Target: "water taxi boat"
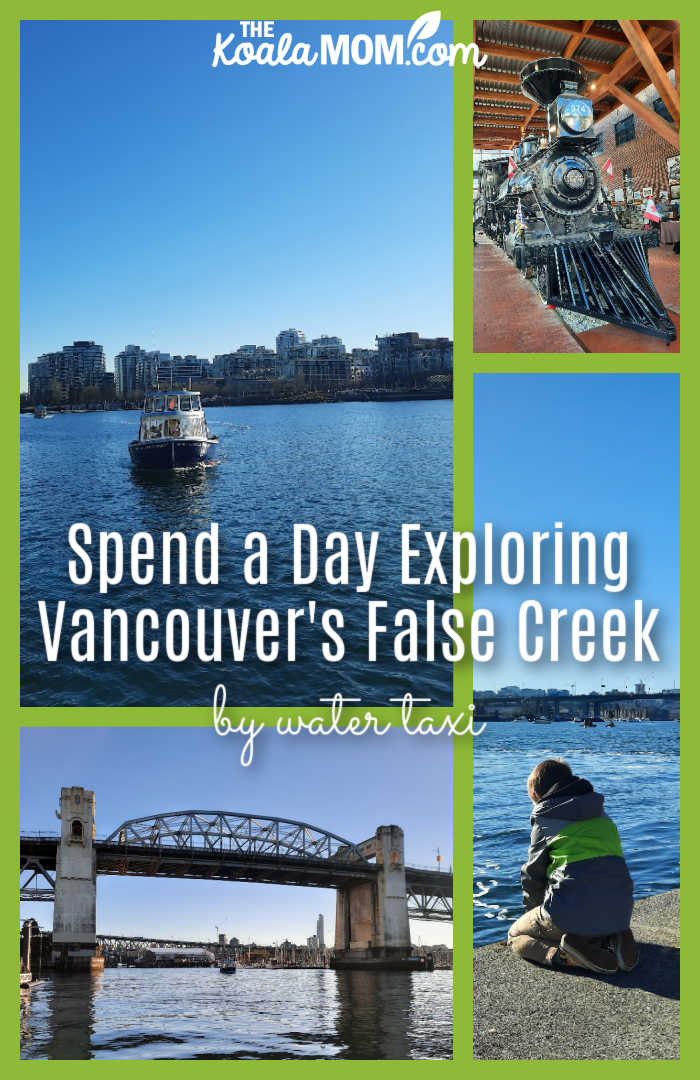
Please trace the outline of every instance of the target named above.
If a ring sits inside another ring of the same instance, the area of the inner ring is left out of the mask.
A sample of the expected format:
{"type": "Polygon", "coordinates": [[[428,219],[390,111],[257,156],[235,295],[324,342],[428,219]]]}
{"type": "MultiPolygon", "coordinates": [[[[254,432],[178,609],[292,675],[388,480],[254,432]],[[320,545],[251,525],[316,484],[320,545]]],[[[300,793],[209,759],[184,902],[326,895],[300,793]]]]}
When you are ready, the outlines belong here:
{"type": "Polygon", "coordinates": [[[48,415],[48,410],[47,406],[41,404],[37,404],[34,410],[34,417],[38,419],[46,418],[48,415]]]}
{"type": "Polygon", "coordinates": [[[143,468],[160,469],[183,468],[205,463],[214,456],[218,443],[218,438],[210,432],[201,404],[200,393],[188,390],[171,390],[167,392],[154,391],[146,395],[140,421],[139,437],[128,444],[132,463],[143,468]]]}
{"type": "Polygon", "coordinates": [[[232,960],[222,962],[219,966],[219,972],[223,974],[230,974],[236,972],[236,965],[232,960]]]}

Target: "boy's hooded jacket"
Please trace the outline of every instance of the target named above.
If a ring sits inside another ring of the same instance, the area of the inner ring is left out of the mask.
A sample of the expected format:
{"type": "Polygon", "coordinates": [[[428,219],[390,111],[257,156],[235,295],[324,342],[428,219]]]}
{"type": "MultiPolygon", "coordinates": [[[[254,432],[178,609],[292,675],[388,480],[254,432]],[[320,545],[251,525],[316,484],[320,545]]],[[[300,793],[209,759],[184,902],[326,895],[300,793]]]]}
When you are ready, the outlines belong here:
{"type": "Polygon", "coordinates": [[[603,796],[596,793],[588,780],[574,777],[554,785],[535,806],[531,817],[532,831],[528,859],[521,872],[525,910],[541,905],[556,927],[566,932],[588,936],[609,934],[628,928],[633,908],[633,889],[616,826],[603,810],[603,796]]]}

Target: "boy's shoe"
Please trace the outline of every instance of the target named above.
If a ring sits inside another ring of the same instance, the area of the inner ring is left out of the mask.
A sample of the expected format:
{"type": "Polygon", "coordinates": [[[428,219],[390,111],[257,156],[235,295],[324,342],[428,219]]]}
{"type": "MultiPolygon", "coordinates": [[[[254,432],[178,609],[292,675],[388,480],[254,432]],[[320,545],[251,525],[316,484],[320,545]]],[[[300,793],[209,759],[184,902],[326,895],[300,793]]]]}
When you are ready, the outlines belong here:
{"type": "Polygon", "coordinates": [[[560,953],[571,957],[581,966],[589,970],[605,975],[615,974],[618,969],[618,960],[610,951],[583,937],[572,934],[564,934],[561,941],[560,953]]]}
{"type": "Polygon", "coordinates": [[[554,947],[548,955],[548,962],[549,966],[556,970],[566,970],[579,967],[578,962],[571,957],[562,952],[560,948],[554,947]]]}
{"type": "Polygon", "coordinates": [[[639,961],[639,953],[637,945],[631,930],[629,929],[615,934],[615,953],[619,969],[625,972],[629,972],[635,968],[639,961]]]}

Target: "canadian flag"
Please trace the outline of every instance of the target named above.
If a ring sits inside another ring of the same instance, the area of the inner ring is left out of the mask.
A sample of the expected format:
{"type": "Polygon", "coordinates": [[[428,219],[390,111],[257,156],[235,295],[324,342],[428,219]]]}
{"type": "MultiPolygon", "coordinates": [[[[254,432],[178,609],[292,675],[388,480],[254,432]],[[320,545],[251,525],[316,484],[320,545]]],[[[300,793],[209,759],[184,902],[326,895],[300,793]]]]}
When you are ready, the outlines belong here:
{"type": "Polygon", "coordinates": [[[651,221],[658,223],[660,222],[660,215],[652,198],[650,197],[647,202],[643,215],[643,218],[647,218],[651,221]]]}
{"type": "Polygon", "coordinates": [[[516,165],[511,156],[509,154],[508,163],[508,179],[511,179],[516,169],[516,165]]]}
{"type": "Polygon", "coordinates": [[[609,177],[613,178],[613,169],[612,164],[610,158],[608,158],[603,167],[603,171],[607,173],[609,177]]]}

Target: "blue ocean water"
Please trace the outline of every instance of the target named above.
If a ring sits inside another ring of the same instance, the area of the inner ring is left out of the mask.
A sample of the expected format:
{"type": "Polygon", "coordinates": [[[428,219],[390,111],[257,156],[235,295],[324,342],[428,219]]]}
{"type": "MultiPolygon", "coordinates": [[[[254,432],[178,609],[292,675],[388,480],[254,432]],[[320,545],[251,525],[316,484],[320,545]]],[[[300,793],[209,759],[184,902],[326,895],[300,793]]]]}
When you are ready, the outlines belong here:
{"type": "Polygon", "coordinates": [[[452,1057],[452,971],[423,973],[239,968],[233,976],[222,976],[217,969],[161,969],[110,968],[95,976],[53,974],[21,998],[21,1056],[25,1059],[102,1060],[213,1059],[271,1060],[294,1059],[448,1059],[452,1057]]]}
{"type": "Polygon", "coordinates": [[[605,810],[618,826],[624,852],[634,883],[635,898],[665,891],[679,886],[680,750],[680,724],[672,722],[618,723],[613,729],[601,725],[586,729],[572,722],[541,725],[524,722],[489,724],[474,741],[473,764],[474,788],[474,941],[477,946],[504,938],[509,924],[523,912],[519,868],[526,859],[530,832],[529,818],[532,806],[526,791],[527,775],[538,762],[548,757],[562,757],[578,776],[586,777],[605,798],[605,810]]]}
{"type": "MultiPolygon", "coordinates": [[[[375,705],[408,691],[444,704],[451,700],[451,666],[447,663],[399,664],[393,657],[391,640],[382,643],[376,664],[368,661],[366,643],[367,600],[387,600],[389,619],[400,606],[419,607],[437,594],[432,588],[398,586],[400,523],[419,522],[429,530],[452,528],[452,404],[449,400],[387,403],[349,403],[207,409],[208,424],[221,440],[220,461],[211,467],[155,476],[132,468],[126,445],[137,433],[138,413],[125,411],[56,415],[41,421],[27,414],[21,418],[21,700],[24,705],[208,705],[218,682],[226,684],[229,702],[240,704],[311,704],[337,691],[375,705]],[[197,607],[273,608],[281,614],[315,600],[319,608],[339,607],[345,615],[346,657],[338,664],[323,663],[319,627],[299,622],[297,660],[233,662],[230,650],[221,662],[206,663],[195,656],[180,664],[164,658],[147,665],[132,655],[125,661],[76,663],[71,657],[67,636],[56,663],[46,661],[37,603],[46,600],[52,620],[59,600],[66,600],[66,631],[74,609],[121,608],[130,615],[143,608],[187,610],[194,626],[197,607]],[[93,531],[119,530],[128,542],[136,531],[181,530],[191,537],[218,521],[221,531],[221,584],[216,589],[195,584],[138,586],[128,579],[101,597],[93,584],[79,588],[68,579],[68,528],[74,522],[86,522],[93,531]],[[314,524],[319,531],[321,552],[328,531],[382,531],[374,586],[368,594],[356,592],[356,573],[348,586],[294,586],[291,581],[291,535],[293,522],[314,524]],[[265,532],[269,540],[270,582],[268,587],[247,585],[242,576],[243,539],[252,529],[265,532]]],[[[444,590],[444,607],[451,606],[451,596],[444,590]]]]}

